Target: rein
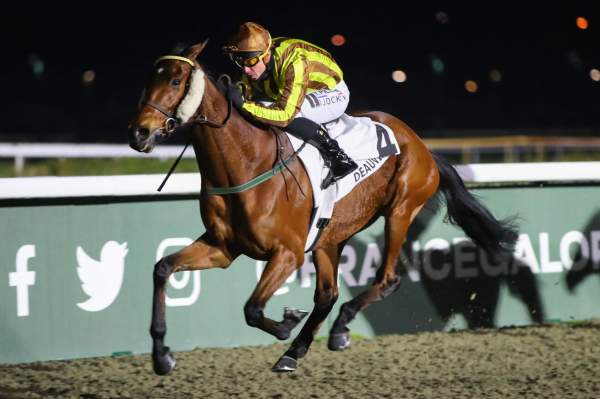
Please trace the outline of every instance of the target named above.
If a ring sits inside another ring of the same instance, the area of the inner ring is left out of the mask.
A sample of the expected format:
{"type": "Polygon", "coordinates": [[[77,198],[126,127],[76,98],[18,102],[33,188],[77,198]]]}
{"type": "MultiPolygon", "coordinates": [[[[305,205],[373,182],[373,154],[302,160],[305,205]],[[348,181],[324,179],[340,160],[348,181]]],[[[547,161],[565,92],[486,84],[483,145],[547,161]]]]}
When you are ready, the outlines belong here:
{"type": "MultiPolygon", "coordinates": [[[[178,119],[174,117],[175,110],[177,110],[179,106],[175,107],[174,112],[169,112],[161,106],[150,101],[146,101],[144,104],[156,109],[167,117],[165,121],[165,130],[168,134],[174,132],[177,127],[181,125],[181,123],[178,119]]],[[[222,122],[216,122],[210,121],[204,114],[198,114],[190,123],[204,124],[213,128],[219,129],[225,127],[231,115],[232,101],[228,100],[227,102],[228,106],[227,114],[222,122]]],[[[156,191],[160,192],[182,158],[183,155],[193,139],[189,138],[182,151],[176,159],[156,191]]],[[[231,78],[227,75],[223,74],[218,79],[219,82],[222,78],[229,83],[231,83],[231,78]]],[[[169,56],[159,58],[159,60],[166,59],[176,59],[178,60],[184,57],[168,58],[169,56]]]]}

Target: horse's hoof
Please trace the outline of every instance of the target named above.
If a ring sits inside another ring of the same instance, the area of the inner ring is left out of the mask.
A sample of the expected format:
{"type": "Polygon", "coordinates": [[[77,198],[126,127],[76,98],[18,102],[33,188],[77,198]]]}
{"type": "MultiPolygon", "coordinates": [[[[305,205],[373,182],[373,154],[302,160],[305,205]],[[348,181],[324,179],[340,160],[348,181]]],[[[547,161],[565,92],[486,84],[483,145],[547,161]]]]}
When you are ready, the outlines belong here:
{"type": "Polygon", "coordinates": [[[350,346],[350,339],[349,332],[341,332],[343,333],[330,334],[328,341],[328,349],[336,351],[344,350],[350,346]]]}
{"type": "Polygon", "coordinates": [[[154,372],[158,375],[165,375],[169,373],[175,368],[176,362],[174,358],[170,352],[167,348],[163,354],[153,355],[153,366],[154,372]]]}
{"type": "Polygon", "coordinates": [[[297,368],[297,360],[291,357],[284,355],[283,355],[272,368],[271,370],[274,372],[292,372],[296,370],[297,368]]]}
{"type": "Polygon", "coordinates": [[[309,314],[309,312],[304,310],[285,307],[284,310],[284,314],[283,316],[284,320],[289,320],[294,322],[297,324],[309,314]]]}

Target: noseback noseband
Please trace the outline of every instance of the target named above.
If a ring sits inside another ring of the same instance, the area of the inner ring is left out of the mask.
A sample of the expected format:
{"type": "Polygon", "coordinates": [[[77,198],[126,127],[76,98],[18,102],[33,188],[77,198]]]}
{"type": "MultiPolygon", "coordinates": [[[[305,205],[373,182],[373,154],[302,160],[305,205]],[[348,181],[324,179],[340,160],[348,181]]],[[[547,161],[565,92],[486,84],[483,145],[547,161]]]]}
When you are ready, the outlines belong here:
{"type": "MultiPolygon", "coordinates": [[[[148,106],[156,110],[165,116],[166,116],[163,126],[163,130],[167,133],[172,133],[180,123],[179,119],[175,115],[175,113],[178,108],[181,101],[179,103],[174,109],[173,111],[169,111],[159,104],[151,101],[147,101],[142,104],[142,106],[148,106]]],[[[196,67],[194,63],[191,59],[185,57],[173,55],[166,55],[158,58],[154,63],[154,66],[164,60],[172,60],[181,61],[189,64],[192,68],[192,72],[196,67]]],[[[185,98],[185,94],[181,99],[185,98]]]]}
{"type": "MultiPolygon", "coordinates": [[[[146,101],[142,103],[142,107],[147,106],[156,110],[167,117],[164,122],[163,129],[166,133],[172,133],[182,122],[174,115],[185,97],[185,94],[173,111],[169,111],[159,104],[151,101],[146,101]]],[[[223,128],[227,123],[231,114],[232,102],[228,99],[228,108],[227,115],[222,123],[210,121],[205,115],[200,114],[189,122],[204,124],[214,128],[223,128]]],[[[186,57],[174,55],[166,55],[158,58],[154,63],[154,66],[164,60],[172,60],[184,62],[188,64],[192,67],[192,74],[196,67],[194,61],[186,57]]],[[[231,83],[230,77],[226,75],[220,75],[219,80],[223,79],[231,83]]]]}

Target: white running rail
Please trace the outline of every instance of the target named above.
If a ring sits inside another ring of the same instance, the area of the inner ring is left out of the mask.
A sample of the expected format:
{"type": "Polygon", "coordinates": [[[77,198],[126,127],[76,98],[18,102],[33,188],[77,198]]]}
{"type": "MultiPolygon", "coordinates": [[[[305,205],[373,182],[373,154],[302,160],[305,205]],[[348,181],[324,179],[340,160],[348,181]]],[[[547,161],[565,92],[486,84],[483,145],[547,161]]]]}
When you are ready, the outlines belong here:
{"type": "MultiPolygon", "coordinates": [[[[124,196],[168,195],[179,194],[197,195],[200,191],[200,175],[196,173],[179,173],[172,175],[161,193],[155,191],[164,178],[165,174],[104,176],[46,177],[0,178],[0,199],[54,198],[124,196]]],[[[571,182],[589,182],[600,183],[600,162],[570,162],[564,163],[472,164],[455,166],[464,181],[471,183],[482,183],[571,182]]]]}
{"type": "MultiPolygon", "coordinates": [[[[125,157],[136,158],[155,158],[164,159],[177,157],[183,149],[183,146],[164,145],[158,146],[150,153],[141,153],[132,149],[126,144],[84,144],[62,143],[0,143],[0,158],[14,158],[15,171],[19,174],[23,170],[26,158],[121,158],[125,157]]],[[[183,157],[186,158],[194,158],[194,150],[187,150],[183,157]]]]}

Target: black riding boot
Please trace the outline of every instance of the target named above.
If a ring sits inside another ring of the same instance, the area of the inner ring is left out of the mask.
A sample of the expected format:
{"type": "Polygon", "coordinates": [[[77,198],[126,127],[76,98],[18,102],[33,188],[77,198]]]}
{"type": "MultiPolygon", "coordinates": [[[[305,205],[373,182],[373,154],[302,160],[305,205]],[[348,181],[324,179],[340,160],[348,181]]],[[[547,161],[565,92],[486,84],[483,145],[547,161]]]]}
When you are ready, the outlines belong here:
{"type": "Polygon", "coordinates": [[[300,117],[295,119],[287,126],[286,131],[316,147],[325,161],[326,166],[331,170],[321,184],[321,189],[326,189],[329,185],[346,176],[358,168],[358,166],[339,146],[336,140],[330,138],[325,130],[317,123],[306,118],[300,117]]]}

